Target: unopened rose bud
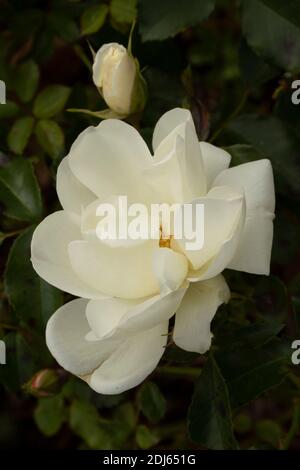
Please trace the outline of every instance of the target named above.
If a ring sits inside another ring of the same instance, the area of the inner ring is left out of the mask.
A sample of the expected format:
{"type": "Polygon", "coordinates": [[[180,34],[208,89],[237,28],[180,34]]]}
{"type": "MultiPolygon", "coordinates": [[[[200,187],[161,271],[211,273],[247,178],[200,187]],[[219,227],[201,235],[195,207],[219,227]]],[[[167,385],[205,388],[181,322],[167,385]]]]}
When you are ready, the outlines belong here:
{"type": "Polygon", "coordinates": [[[56,392],[60,388],[61,384],[63,371],[50,369],[45,369],[38,372],[24,385],[24,389],[29,393],[33,395],[41,397],[50,395],[56,392]]]}
{"type": "Polygon", "coordinates": [[[106,103],[111,110],[121,115],[127,115],[135,113],[142,110],[145,104],[146,96],[146,85],[144,80],[140,73],[138,62],[124,46],[117,43],[105,44],[99,49],[94,58],[93,69],[93,81],[98,88],[106,103]]]}

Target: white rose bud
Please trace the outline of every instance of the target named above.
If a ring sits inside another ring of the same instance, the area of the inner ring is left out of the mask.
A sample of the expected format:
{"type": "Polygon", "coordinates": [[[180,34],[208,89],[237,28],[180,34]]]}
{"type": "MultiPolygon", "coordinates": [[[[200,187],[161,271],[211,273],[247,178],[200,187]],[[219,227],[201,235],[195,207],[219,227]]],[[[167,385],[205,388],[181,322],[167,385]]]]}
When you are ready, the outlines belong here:
{"type": "Polygon", "coordinates": [[[94,58],[93,69],[93,81],[98,88],[106,103],[111,110],[122,115],[128,115],[139,111],[143,109],[145,103],[146,91],[146,85],[144,80],[140,73],[138,61],[132,56],[124,46],[117,43],[105,44],[99,49],[94,58]]]}

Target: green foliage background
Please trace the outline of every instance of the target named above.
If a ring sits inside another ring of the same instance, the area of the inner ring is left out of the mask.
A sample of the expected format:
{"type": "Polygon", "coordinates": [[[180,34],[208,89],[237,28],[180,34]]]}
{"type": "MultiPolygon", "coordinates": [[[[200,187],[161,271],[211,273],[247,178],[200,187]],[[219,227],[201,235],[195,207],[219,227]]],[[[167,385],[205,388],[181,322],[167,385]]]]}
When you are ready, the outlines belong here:
{"type": "Polygon", "coordinates": [[[300,368],[291,364],[292,340],[300,337],[300,236],[300,107],[291,104],[291,83],[300,76],[300,1],[262,0],[138,0],[40,0],[0,0],[0,77],[7,85],[7,105],[0,105],[0,201],[1,207],[0,246],[0,336],[7,344],[7,364],[0,366],[0,448],[72,449],[77,448],[106,449],[162,448],[171,449],[300,449],[299,422],[300,408],[300,368]],[[204,356],[186,353],[169,344],[160,366],[144,384],[119,396],[102,396],[94,393],[83,383],[59,368],[45,347],[44,330],[48,318],[69,297],[45,283],[33,272],[30,261],[30,242],[34,226],[47,214],[59,209],[55,188],[55,175],[58,164],[79,132],[98,121],[90,116],[66,112],[68,108],[101,109],[105,107],[91,81],[91,59],[87,39],[95,49],[108,42],[127,43],[130,26],[136,17],[137,23],[133,38],[133,53],[139,60],[149,87],[149,99],[140,121],[140,131],[149,144],[155,122],[163,112],[179,105],[192,109],[199,137],[224,147],[232,154],[234,164],[266,157],[271,159],[275,175],[277,203],[271,277],[232,272],[225,273],[232,291],[232,300],[220,309],[213,322],[214,341],[210,353],[204,356]]]}

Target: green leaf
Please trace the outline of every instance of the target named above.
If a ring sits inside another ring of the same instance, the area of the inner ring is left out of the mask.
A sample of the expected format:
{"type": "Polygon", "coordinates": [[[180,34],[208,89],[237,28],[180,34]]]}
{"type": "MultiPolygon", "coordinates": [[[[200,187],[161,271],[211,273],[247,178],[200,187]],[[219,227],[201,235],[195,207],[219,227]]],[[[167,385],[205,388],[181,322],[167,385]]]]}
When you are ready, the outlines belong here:
{"type": "Polygon", "coordinates": [[[0,247],[4,241],[8,238],[11,236],[9,235],[11,234],[7,233],[0,231],[0,247]]]}
{"type": "Polygon", "coordinates": [[[159,442],[159,438],[156,433],[148,428],[148,427],[144,425],[140,425],[137,427],[136,436],[136,441],[138,445],[141,449],[148,449],[152,447],[158,443],[159,442]]]}
{"type": "Polygon", "coordinates": [[[215,4],[214,0],[185,0],[163,0],[165,1],[157,0],[140,0],[138,4],[139,22],[139,26],[143,41],[158,40],[162,40],[173,36],[187,28],[195,25],[208,17],[213,11],[215,4]]]}
{"type": "Polygon", "coordinates": [[[236,408],[252,400],[265,391],[281,383],[285,377],[287,372],[287,367],[290,363],[291,348],[289,344],[282,340],[275,338],[259,348],[240,348],[237,355],[236,350],[227,352],[222,351],[216,355],[220,369],[227,383],[230,394],[230,398],[232,407],[236,408]]]}
{"type": "Polygon", "coordinates": [[[64,399],[59,395],[51,397],[39,398],[38,405],[34,411],[34,417],[36,424],[39,429],[44,435],[49,437],[54,435],[58,432],[61,427],[65,417],[64,414],[64,399]]]}
{"type": "Polygon", "coordinates": [[[125,24],[129,24],[133,23],[136,17],[137,13],[136,5],[138,0],[126,0],[126,3],[122,0],[111,0],[110,5],[110,14],[114,21],[118,23],[125,24]]]}
{"type": "Polygon", "coordinates": [[[194,362],[199,357],[198,353],[189,352],[182,349],[178,347],[174,344],[171,344],[166,350],[164,357],[166,360],[171,362],[178,363],[186,363],[186,364],[194,362]]]}
{"type": "Polygon", "coordinates": [[[295,105],[292,101],[292,96],[295,90],[292,87],[292,83],[286,83],[283,88],[277,96],[274,112],[277,117],[291,126],[292,125],[297,132],[300,136],[299,128],[300,130],[300,105],[295,105]]]}
{"type": "Polygon", "coordinates": [[[142,412],[147,419],[152,422],[157,422],[161,420],[164,416],[166,412],[166,401],[164,397],[155,383],[151,382],[145,382],[139,389],[137,397],[139,406],[142,412]]]}
{"type": "Polygon", "coordinates": [[[300,139],[292,129],[288,127],[278,119],[272,116],[266,117],[262,117],[252,114],[247,114],[239,117],[230,124],[229,129],[235,133],[234,138],[247,144],[251,144],[260,154],[260,158],[269,158],[272,163],[275,175],[275,186],[277,191],[289,194],[291,190],[300,195],[299,179],[300,181],[300,167],[298,155],[300,143],[300,139]]]}
{"type": "Polygon", "coordinates": [[[84,11],[81,17],[81,35],[87,35],[95,33],[102,27],[105,22],[106,17],[108,12],[108,6],[104,4],[93,5],[84,11]]]}
{"type": "Polygon", "coordinates": [[[279,70],[267,63],[260,57],[248,46],[247,42],[243,39],[240,46],[239,51],[239,63],[242,76],[243,79],[248,86],[253,87],[259,86],[272,79],[279,74],[279,70]]]}
{"type": "Polygon", "coordinates": [[[107,450],[112,448],[111,438],[101,420],[96,407],[90,403],[82,401],[76,400],[72,403],[70,410],[70,426],[73,431],[87,443],[90,448],[101,450],[107,450]]]}
{"type": "Polygon", "coordinates": [[[14,85],[17,93],[21,101],[25,103],[30,102],[34,95],[37,89],[39,81],[39,69],[37,65],[34,61],[30,60],[25,62],[18,67],[15,73],[15,80],[14,85]]]}
{"type": "Polygon", "coordinates": [[[204,367],[196,385],[191,405],[189,410],[188,421],[189,432],[192,440],[210,449],[236,449],[236,444],[233,432],[231,411],[228,392],[226,384],[217,364],[212,356],[210,356],[204,367]]]}
{"type": "Polygon", "coordinates": [[[300,28],[300,13],[299,4],[298,0],[289,0],[283,3],[282,0],[262,0],[263,3],[274,11],[279,15],[291,22],[300,28]]]}
{"type": "Polygon", "coordinates": [[[120,393],[120,394],[109,395],[105,395],[97,394],[94,401],[98,409],[103,408],[107,408],[107,409],[116,407],[118,405],[124,400],[124,394],[120,393]]]}
{"type": "Polygon", "coordinates": [[[262,57],[274,64],[288,71],[296,72],[300,70],[300,64],[299,60],[300,50],[300,32],[299,9],[299,3],[298,6],[297,15],[294,15],[295,9],[295,1],[285,2],[285,6],[282,8],[282,1],[280,6],[278,0],[242,0],[242,26],[243,32],[250,46],[262,57]],[[292,21],[293,16],[296,20],[292,21]]]}
{"type": "Polygon", "coordinates": [[[68,14],[63,13],[60,11],[53,11],[48,14],[47,19],[49,28],[53,33],[61,38],[67,42],[73,42],[77,40],[79,36],[79,31],[76,22],[71,18],[70,18],[68,14]]]}
{"type": "MultiPolygon", "coordinates": [[[[146,106],[143,117],[146,121],[149,127],[153,128],[157,121],[163,113],[177,106],[181,108],[184,96],[184,90],[182,84],[176,75],[174,74],[167,73],[158,68],[150,67],[143,72],[149,88],[149,97],[148,102],[152,106],[146,106]]],[[[151,128],[151,139],[153,131],[151,128]]]]}
{"type": "Polygon", "coordinates": [[[64,136],[63,132],[61,128],[54,120],[44,119],[37,122],[35,129],[35,133],[38,141],[41,146],[47,154],[51,157],[55,159],[60,157],[64,150],[64,136]]]}
{"type": "MultiPolygon", "coordinates": [[[[300,230],[300,224],[295,222],[293,215],[285,211],[280,211],[276,210],[276,221],[274,225],[274,239],[272,253],[272,261],[282,265],[286,265],[293,262],[296,258],[299,250],[300,230]]],[[[284,287],[281,283],[281,285],[274,285],[273,292],[273,297],[277,295],[275,290],[278,289],[277,294],[283,293],[284,287]]],[[[278,301],[274,306],[278,312],[278,301]]],[[[285,306],[287,306],[289,302],[287,298],[285,306]]],[[[285,314],[289,311],[286,307],[285,314]]],[[[281,307],[284,302],[280,302],[281,307]]]]}
{"type": "Polygon", "coordinates": [[[245,326],[240,326],[233,322],[229,322],[219,331],[215,332],[216,340],[215,344],[224,351],[237,350],[241,348],[257,348],[263,345],[275,337],[283,329],[284,325],[275,321],[271,322],[260,322],[245,326]]]}
{"type": "Polygon", "coordinates": [[[46,88],[39,93],[34,102],[33,111],[34,115],[38,118],[44,119],[45,118],[50,118],[56,115],[61,112],[64,108],[69,97],[71,92],[71,88],[61,85],[51,85],[46,88]]]}
{"type": "Polygon", "coordinates": [[[37,366],[33,358],[31,351],[27,342],[20,332],[11,332],[3,338],[6,348],[6,365],[0,367],[0,383],[7,389],[14,392],[20,391],[21,386],[30,379],[37,370],[37,366]]]}
{"type": "Polygon", "coordinates": [[[40,192],[34,173],[32,165],[29,161],[22,158],[16,158],[3,168],[0,168],[0,200],[4,205],[6,209],[5,214],[10,217],[24,221],[33,222],[40,219],[42,215],[42,205],[40,192]]]}
{"type": "Polygon", "coordinates": [[[9,149],[13,152],[17,154],[22,154],[27,145],[33,129],[34,123],[34,119],[28,115],[27,117],[23,117],[16,120],[10,130],[8,136],[7,141],[9,149]]]}
{"type": "Polygon", "coordinates": [[[86,382],[84,382],[80,379],[74,376],[70,376],[67,382],[63,385],[62,392],[63,396],[68,400],[69,400],[77,398],[81,400],[90,401],[92,396],[92,389],[88,386],[86,382]]]}
{"type": "Polygon", "coordinates": [[[7,101],[6,104],[1,104],[0,107],[0,119],[12,118],[18,115],[18,114],[20,110],[19,106],[15,103],[11,101],[7,101]]]}
{"type": "Polygon", "coordinates": [[[286,285],[278,278],[275,276],[272,275],[268,276],[264,276],[260,277],[254,290],[253,295],[257,308],[262,314],[266,320],[270,320],[275,327],[281,323],[286,323],[287,321],[289,310],[289,298],[286,285]]]}
{"type": "Polygon", "coordinates": [[[231,167],[234,166],[261,159],[262,158],[262,154],[260,152],[250,145],[246,144],[236,144],[231,146],[225,147],[225,150],[231,154],[232,159],[230,165],[231,167]]]}
{"type": "Polygon", "coordinates": [[[114,414],[112,422],[110,424],[110,433],[113,439],[113,443],[116,448],[122,447],[134,430],[136,426],[137,414],[135,409],[132,403],[126,402],[117,408],[114,414]]]}
{"type": "Polygon", "coordinates": [[[39,332],[43,333],[47,322],[50,317],[59,307],[62,303],[62,296],[61,292],[44,281],[35,273],[30,260],[31,253],[30,246],[33,232],[33,228],[31,227],[19,236],[12,245],[6,267],[4,281],[5,289],[8,299],[14,310],[20,324],[34,326],[39,332]]]}

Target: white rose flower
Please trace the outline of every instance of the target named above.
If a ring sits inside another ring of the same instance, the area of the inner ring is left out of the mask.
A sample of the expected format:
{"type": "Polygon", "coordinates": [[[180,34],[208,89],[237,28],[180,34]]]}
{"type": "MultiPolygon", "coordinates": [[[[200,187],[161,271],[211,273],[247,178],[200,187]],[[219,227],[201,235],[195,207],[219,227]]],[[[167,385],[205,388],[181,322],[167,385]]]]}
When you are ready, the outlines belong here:
{"type": "Polygon", "coordinates": [[[230,156],[227,152],[208,143],[198,141],[191,113],[184,109],[173,109],[162,116],[155,127],[153,138],[154,157],[137,131],[125,122],[118,120],[107,120],[85,130],[72,145],[69,155],[61,162],[57,175],[57,191],[63,210],[49,215],[35,230],[32,241],[32,263],[37,273],[50,284],[81,298],[70,302],[59,309],[48,322],[46,333],[47,345],[59,364],[72,373],[84,378],[95,391],[105,394],[119,393],[139,384],[154,370],[163,354],[167,341],[169,319],[176,313],[173,339],[178,346],[188,351],[204,353],[209,349],[212,337],[210,324],[220,304],[229,300],[230,292],[221,271],[227,268],[258,274],[269,274],[275,200],[271,163],[265,159],[244,164],[229,169],[230,156]],[[169,203],[202,202],[205,211],[204,244],[201,250],[186,250],[185,240],[171,240],[169,244],[160,240],[124,241],[113,246],[95,237],[96,223],[95,208],[100,202],[110,200],[113,195],[127,195],[129,200],[146,204],[159,201],[169,203]]]}
{"type": "Polygon", "coordinates": [[[124,46],[117,43],[109,43],[102,46],[95,55],[93,66],[93,81],[98,88],[109,108],[119,114],[123,115],[127,115],[131,113],[142,109],[145,99],[145,84],[139,72],[138,62],[134,58],[127,50],[124,46]]]}

